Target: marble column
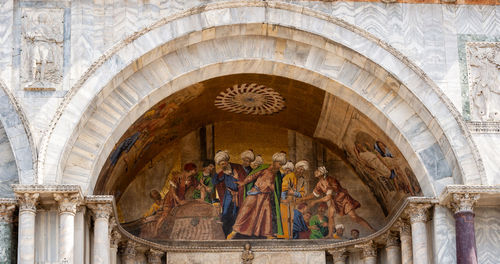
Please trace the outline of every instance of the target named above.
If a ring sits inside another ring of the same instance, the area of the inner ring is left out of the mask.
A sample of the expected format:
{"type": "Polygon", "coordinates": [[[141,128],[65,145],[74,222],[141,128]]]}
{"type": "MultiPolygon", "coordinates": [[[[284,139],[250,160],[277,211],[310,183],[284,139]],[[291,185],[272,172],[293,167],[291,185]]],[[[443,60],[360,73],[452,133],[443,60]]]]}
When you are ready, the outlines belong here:
{"type": "Polygon", "coordinates": [[[88,206],[92,211],[94,215],[94,230],[93,249],[92,264],[108,264],[110,260],[109,251],[110,253],[109,228],[109,218],[112,212],[112,208],[110,204],[102,203],[95,204],[89,204],[88,206]]]}
{"type": "Polygon", "coordinates": [[[15,200],[11,200],[4,202],[0,201],[0,263],[14,263],[13,240],[13,221],[14,219],[13,214],[15,210],[16,206],[15,204],[15,200]]]}
{"type": "Polygon", "coordinates": [[[19,203],[19,210],[18,245],[18,263],[23,264],[33,264],[35,261],[35,226],[36,206],[38,202],[39,193],[16,193],[17,198],[19,203]]]}
{"type": "Polygon", "coordinates": [[[474,225],[474,219],[475,215],[473,212],[473,207],[479,198],[479,194],[472,194],[467,193],[463,194],[453,194],[453,199],[452,206],[454,210],[456,237],[456,242],[457,264],[478,264],[474,225]]]}
{"type": "Polygon", "coordinates": [[[137,254],[136,245],[137,244],[132,241],[127,241],[127,242],[124,248],[123,247],[121,262],[123,264],[135,264],[136,254],[137,254]]]}
{"type": "Polygon", "coordinates": [[[59,222],[59,245],[58,256],[59,262],[63,263],[74,264],[74,252],[75,230],[75,217],[77,206],[81,200],[79,194],[58,193],[54,195],[54,199],[58,202],[59,222]]]}
{"type": "Polygon", "coordinates": [[[429,204],[410,204],[409,211],[411,226],[413,257],[413,264],[426,264],[430,263],[431,258],[429,255],[428,234],[427,230],[428,212],[429,208],[433,205],[429,204]]]}
{"type": "Polygon", "coordinates": [[[388,232],[386,239],[386,243],[387,263],[390,264],[397,264],[401,263],[401,250],[398,235],[392,232],[388,232]]]}
{"type": "Polygon", "coordinates": [[[369,240],[371,241],[361,244],[355,245],[355,248],[359,248],[362,249],[362,259],[364,264],[376,264],[377,260],[377,248],[373,240],[369,240]]]}
{"type": "Polygon", "coordinates": [[[401,244],[401,263],[404,264],[412,264],[413,262],[412,246],[411,229],[410,225],[408,220],[400,218],[397,223],[398,229],[399,227],[399,232],[401,244]]]}
{"type": "Polygon", "coordinates": [[[332,255],[334,264],[345,264],[347,255],[345,254],[346,252],[346,248],[337,248],[329,250],[328,249],[328,253],[332,255]]]}

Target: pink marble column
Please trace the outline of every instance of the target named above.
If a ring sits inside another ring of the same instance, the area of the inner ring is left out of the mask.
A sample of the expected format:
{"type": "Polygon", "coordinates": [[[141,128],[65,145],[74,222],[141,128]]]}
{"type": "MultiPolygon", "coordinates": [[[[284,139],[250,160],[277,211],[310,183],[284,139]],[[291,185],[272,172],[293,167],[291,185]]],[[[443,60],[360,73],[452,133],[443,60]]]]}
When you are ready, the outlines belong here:
{"type": "Polygon", "coordinates": [[[456,242],[457,264],[477,264],[477,253],[475,237],[474,220],[475,215],[473,212],[474,205],[479,198],[479,194],[472,194],[467,193],[463,194],[453,194],[453,200],[452,205],[454,210],[456,234],[456,242]]]}
{"type": "Polygon", "coordinates": [[[377,249],[376,244],[372,241],[374,240],[370,240],[370,241],[363,244],[361,244],[355,245],[355,248],[359,248],[362,249],[362,255],[363,263],[366,264],[376,264],[377,256],[377,249]]]}
{"type": "Polygon", "coordinates": [[[36,206],[38,202],[39,193],[16,193],[17,198],[19,203],[19,216],[18,239],[18,263],[23,264],[33,264],[35,261],[35,226],[36,206]]]}
{"type": "Polygon", "coordinates": [[[347,255],[345,254],[346,252],[346,248],[337,248],[329,250],[328,249],[328,253],[332,255],[334,264],[345,264],[347,255]]]}
{"type": "Polygon", "coordinates": [[[408,219],[399,219],[397,223],[399,230],[401,245],[401,263],[404,264],[413,264],[412,244],[411,229],[408,219]]]}
{"type": "Polygon", "coordinates": [[[73,264],[74,262],[75,221],[75,218],[77,207],[81,200],[79,194],[58,193],[54,195],[54,199],[58,202],[59,222],[59,250],[58,254],[59,262],[64,263],[73,264]]]}
{"type": "Polygon", "coordinates": [[[104,203],[96,203],[87,205],[92,211],[94,215],[94,231],[93,250],[93,254],[92,258],[93,260],[92,264],[109,264],[110,260],[109,251],[110,253],[109,228],[109,218],[112,212],[112,208],[110,204],[104,203]]]}
{"type": "Polygon", "coordinates": [[[429,255],[428,234],[427,230],[428,212],[429,208],[433,205],[429,204],[417,203],[419,204],[410,204],[409,211],[411,225],[413,257],[413,264],[426,264],[430,263],[431,258],[429,255]]]}

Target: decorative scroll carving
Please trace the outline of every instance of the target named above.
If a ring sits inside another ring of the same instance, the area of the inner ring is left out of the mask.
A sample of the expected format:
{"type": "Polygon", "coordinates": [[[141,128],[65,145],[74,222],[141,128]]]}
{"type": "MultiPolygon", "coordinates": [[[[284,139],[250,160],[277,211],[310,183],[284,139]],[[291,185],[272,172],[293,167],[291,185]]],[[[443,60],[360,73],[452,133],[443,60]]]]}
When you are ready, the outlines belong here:
{"type": "Polygon", "coordinates": [[[473,208],[480,196],[479,194],[471,193],[456,193],[454,194],[453,195],[453,200],[451,203],[451,207],[452,207],[455,214],[461,212],[473,212],[473,208]]]}
{"type": "Polygon", "coordinates": [[[335,263],[345,263],[347,256],[345,253],[347,252],[346,248],[337,248],[329,250],[328,249],[328,253],[332,255],[334,264],[335,263]]]}
{"type": "Polygon", "coordinates": [[[112,212],[112,206],[109,204],[103,204],[100,203],[96,204],[88,204],[87,206],[91,209],[94,214],[94,216],[95,220],[100,219],[100,218],[108,220],[112,212]]]}
{"type": "Polygon", "coordinates": [[[21,22],[22,20],[21,69],[21,83],[25,89],[36,90],[48,89],[52,90],[57,88],[62,82],[63,49],[64,27],[64,10],[59,8],[23,8],[21,22]]]}
{"type": "Polygon", "coordinates": [[[54,195],[54,199],[58,202],[59,208],[58,206],[59,212],[60,214],[67,213],[75,215],[77,210],[77,206],[82,202],[80,195],[77,193],[70,194],[68,193],[57,193],[55,194],[54,195]]]}
{"type": "Polygon", "coordinates": [[[471,115],[473,120],[479,121],[500,121],[500,43],[476,42],[469,42],[466,47],[469,85],[470,93],[473,104],[471,108],[471,115]]]}
{"type": "Polygon", "coordinates": [[[428,220],[428,209],[433,205],[429,204],[422,204],[418,203],[420,204],[410,204],[408,212],[409,214],[411,223],[422,222],[427,222],[428,220]]]}
{"type": "Polygon", "coordinates": [[[40,193],[16,193],[16,196],[18,200],[19,204],[19,208],[20,212],[27,211],[31,212],[36,213],[36,206],[38,202],[39,194],[40,193]]]}
{"type": "Polygon", "coordinates": [[[0,204],[0,222],[7,223],[9,223],[13,222],[13,214],[15,210],[16,206],[15,204],[0,204]]]}
{"type": "Polygon", "coordinates": [[[161,259],[164,253],[164,252],[158,250],[152,249],[150,249],[147,253],[148,263],[154,264],[158,264],[161,263],[161,259]]]}
{"type": "Polygon", "coordinates": [[[251,245],[248,243],[246,243],[244,247],[244,251],[242,252],[241,259],[241,263],[244,264],[252,264],[254,257],[253,251],[251,249],[251,245]]]}
{"type": "Polygon", "coordinates": [[[376,258],[377,256],[377,249],[375,243],[372,241],[374,240],[371,240],[365,243],[355,245],[355,248],[359,248],[362,249],[362,258],[376,258]]]}

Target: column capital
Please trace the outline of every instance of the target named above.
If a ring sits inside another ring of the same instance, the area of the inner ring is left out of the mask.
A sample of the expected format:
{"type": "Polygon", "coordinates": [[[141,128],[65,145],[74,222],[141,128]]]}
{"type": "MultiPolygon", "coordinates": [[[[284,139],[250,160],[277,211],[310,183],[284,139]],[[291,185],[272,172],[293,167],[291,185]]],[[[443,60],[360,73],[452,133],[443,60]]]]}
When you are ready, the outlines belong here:
{"type": "Polygon", "coordinates": [[[126,259],[134,260],[135,262],[135,257],[137,253],[136,246],[138,245],[134,242],[129,240],[125,243],[124,247],[121,248],[122,252],[122,256],[126,259]]]}
{"type": "Polygon", "coordinates": [[[428,221],[428,212],[430,207],[431,209],[432,205],[433,204],[425,203],[413,203],[409,205],[408,212],[410,219],[410,221],[413,225],[413,223],[422,222],[424,223],[428,221]]]}
{"type": "Polygon", "coordinates": [[[36,213],[36,206],[39,201],[39,198],[40,194],[38,193],[16,193],[16,197],[18,201],[19,205],[19,211],[22,212],[29,212],[36,213]]]}
{"type": "Polygon", "coordinates": [[[13,214],[15,210],[17,201],[14,199],[0,199],[0,222],[7,223],[12,223],[14,220],[14,214],[13,214]]]}
{"type": "Polygon", "coordinates": [[[408,219],[400,218],[396,221],[395,227],[396,226],[399,230],[400,234],[400,238],[402,236],[411,236],[411,226],[408,219]]]}
{"type": "Polygon", "coordinates": [[[362,257],[363,259],[371,257],[374,258],[378,257],[377,256],[377,251],[376,244],[372,241],[374,240],[371,240],[367,242],[362,244],[358,244],[353,247],[362,249],[362,257]]]}
{"type": "Polygon", "coordinates": [[[385,236],[386,243],[386,247],[399,247],[400,245],[399,237],[398,237],[397,233],[388,231],[385,236]]]}
{"type": "Polygon", "coordinates": [[[454,193],[452,197],[452,201],[450,205],[453,210],[455,214],[463,212],[473,212],[473,208],[477,202],[480,197],[480,194],[476,193],[454,193]]]}
{"type": "Polygon", "coordinates": [[[335,249],[331,249],[327,250],[328,253],[332,255],[334,264],[335,263],[339,263],[337,262],[343,263],[345,262],[347,255],[344,254],[348,251],[347,250],[346,248],[333,248],[335,249]]]}
{"type": "Polygon", "coordinates": [[[164,252],[159,250],[154,249],[150,249],[147,253],[148,263],[153,264],[157,264],[161,263],[161,259],[164,254],[164,252]]]}
{"type": "Polygon", "coordinates": [[[90,208],[93,213],[95,221],[96,220],[101,219],[105,219],[107,222],[112,212],[112,208],[111,204],[105,203],[96,203],[92,204],[87,204],[87,207],[90,208]]]}
{"type": "Polygon", "coordinates": [[[58,202],[58,208],[59,214],[63,214],[67,213],[68,214],[75,215],[77,210],[77,206],[82,202],[81,196],[77,193],[55,193],[54,196],[54,200],[58,202]]]}

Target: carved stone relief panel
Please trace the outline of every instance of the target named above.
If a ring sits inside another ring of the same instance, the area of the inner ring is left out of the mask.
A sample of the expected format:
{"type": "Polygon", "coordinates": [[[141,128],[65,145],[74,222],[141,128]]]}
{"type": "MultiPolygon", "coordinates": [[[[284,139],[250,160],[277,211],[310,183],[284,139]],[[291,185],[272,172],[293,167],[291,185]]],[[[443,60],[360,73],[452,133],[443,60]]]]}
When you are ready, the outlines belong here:
{"type": "Polygon", "coordinates": [[[60,8],[45,8],[41,9],[33,8],[22,8],[21,31],[21,68],[20,75],[22,87],[27,90],[55,90],[61,85],[62,81],[64,25],[64,9],[60,8]]]}
{"type": "Polygon", "coordinates": [[[471,42],[466,45],[467,59],[467,64],[469,87],[469,93],[471,100],[471,119],[475,121],[500,121],[500,42],[471,42]]]}

